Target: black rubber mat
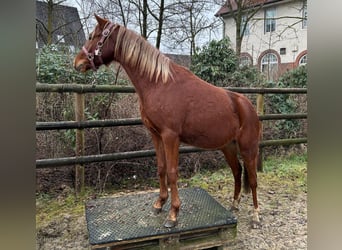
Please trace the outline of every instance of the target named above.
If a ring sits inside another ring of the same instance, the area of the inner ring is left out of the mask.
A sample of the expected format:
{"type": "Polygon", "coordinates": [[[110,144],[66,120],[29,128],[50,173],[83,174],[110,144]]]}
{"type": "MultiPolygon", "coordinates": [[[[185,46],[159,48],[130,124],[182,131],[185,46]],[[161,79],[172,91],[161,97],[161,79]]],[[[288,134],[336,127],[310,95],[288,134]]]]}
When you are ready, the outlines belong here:
{"type": "Polygon", "coordinates": [[[221,205],[204,190],[200,188],[187,188],[178,190],[181,202],[182,202],[178,219],[178,225],[171,229],[165,228],[163,225],[168,213],[170,206],[170,197],[160,214],[154,215],[152,211],[152,205],[158,196],[158,193],[147,193],[111,198],[104,198],[88,201],[86,204],[86,218],[89,235],[89,241],[91,245],[96,245],[115,242],[168,234],[173,233],[179,233],[199,229],[229,225],[236,227],[237,221],[231,212],[221,205]]]}

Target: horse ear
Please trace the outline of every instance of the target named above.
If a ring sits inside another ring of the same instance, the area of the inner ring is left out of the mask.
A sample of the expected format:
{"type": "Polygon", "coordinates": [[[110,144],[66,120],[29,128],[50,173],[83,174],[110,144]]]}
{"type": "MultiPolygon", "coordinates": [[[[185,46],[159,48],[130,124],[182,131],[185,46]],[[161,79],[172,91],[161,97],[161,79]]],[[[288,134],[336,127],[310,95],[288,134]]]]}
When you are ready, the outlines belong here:
{"type": "Polygon", "coordinates": [[[107,20],[103,18],[102,18],[96,14],[94,14],[97,21],[100,26],[100,28],[104,28],[105,24],[109,21],[107,20]]]}

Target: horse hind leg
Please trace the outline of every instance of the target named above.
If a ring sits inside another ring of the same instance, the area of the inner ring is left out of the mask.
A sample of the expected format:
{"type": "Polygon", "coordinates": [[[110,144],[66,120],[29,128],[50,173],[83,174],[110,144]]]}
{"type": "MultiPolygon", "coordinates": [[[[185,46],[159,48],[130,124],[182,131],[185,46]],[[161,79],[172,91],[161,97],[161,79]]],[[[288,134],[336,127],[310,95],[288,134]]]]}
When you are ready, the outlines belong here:
{"type": "Polygon", "coordinates": [[[235,142],[234,142],[221,149],[225,157],[226,161],[230,167],[232,171],[234,178],[234,193],[233,202],[231,208],[231,210],[239,210],[239,205],[241,197],[241,182],[242,168],[237,156],[237,146],[235,142]]]}
{"type": "Polygon", "coordinates": [[[244,154],[244,152],[240,152],[243,159],[246,173],[247,173],[246,180],[246,185],[250,185],[249,186],[252,191],[253,203],[254,210],[253,208],[252,223],[252,227],[255,228],[260,228],[259,209],[257,195],[257,159],[258,154],[252,154],[252,156],[249,152],[248,154],[244,154]],[[248,179],[248,184],[247,182],[248,179]]]}

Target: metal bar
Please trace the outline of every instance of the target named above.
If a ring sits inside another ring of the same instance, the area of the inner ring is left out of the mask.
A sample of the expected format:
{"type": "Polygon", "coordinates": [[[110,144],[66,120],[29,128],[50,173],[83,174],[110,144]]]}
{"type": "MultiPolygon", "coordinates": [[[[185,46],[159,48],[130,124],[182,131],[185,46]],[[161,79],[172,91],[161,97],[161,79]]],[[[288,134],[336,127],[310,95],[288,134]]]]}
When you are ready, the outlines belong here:
{"type": "MultiPolygon", "coordinates": [[[[36,160],[36,168],[44,168],[65,166],[70,165],[91,163],[95,162],[114,161],[118,160],[138,158],[149,157],[155,156],[155,150],[143,150],[139,151],[123,152],[116,153],[96,155],[92,155],[76,157],[55,158],[47,159],[42,159],[36,160]]],[[[307,138],[296,138],[292,139],[268,140],[260,142],[260,147],[279,145],[286,145],[307,143],[307,138]]],[[[208,151],[208,150],[198,148],[190,146],[184,146],[179,149],[180,154],[208,151]]]]}
{"type": "MultiPolygon", "coordinates": [[[[134,87],[130,86],[106,85],[94,85],[88,84],[90,85],[82,84],[52,84],[36,83],[36,92],[54,92],[61,93],[65,92],[86,93],[135,93],[134,87]]],[[[307,94],[307,88],[264,88],[228,87],[224,87],[224,89],[236,92],[243,93],[249,93],[270,94],[274,93],[285,94],[307,94]]]]}

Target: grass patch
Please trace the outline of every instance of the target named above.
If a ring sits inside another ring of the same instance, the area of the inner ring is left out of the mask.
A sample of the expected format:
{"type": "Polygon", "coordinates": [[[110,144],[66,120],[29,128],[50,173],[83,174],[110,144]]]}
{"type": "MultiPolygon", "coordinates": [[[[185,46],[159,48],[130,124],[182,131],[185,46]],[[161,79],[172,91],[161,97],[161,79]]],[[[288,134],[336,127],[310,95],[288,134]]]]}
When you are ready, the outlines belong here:
{"type": "Polygon", "coordinates": [[[266,160],[265,160],[263,165],[264,173],[266,180],[276,179],[278,181],[286,183],[286,182],[291,183],[293,188],[298,188],[307,193],[307,154],[302,155],[292,155],[285,157],[270,157],[266,160]]]}
{"type": "Polygon", "coordinates": [[[73,217],[78,217],[84,214],[85,211],[84,204],[86,197],[91,197],[91,190],[86,191],[86,193],[83,199],[76,198],[74,191],[70,189],[57,197],[44,193],[36,195],[36,228],[39,228],[48,225],[50,222],[60,218],[67,214],[73,217]]]}
{"type": "Polygon", "coordinates": [[[193,186],[202,188],[208,190],[210,187],[219,185],[217,186],[225,185],[227,181],[233,179],[233,177],[229,168],[225,166],[220,169],[213,172],[209,170],[202,171],[197,173],[193,176],[191,178],[187,179],[180,178],[180,182],[185,183],[186,183],[186,186],[193,186]]]}
{"type": "MultiPolygon", "coordinates": [[[[264,186],[270,186],[279,185],[287,187],[289,191],[294,191],[294,189],[306,192],[307,190],[307,154],[301,155],[292,155],[280,157],[268,157],[263,163],[263,172],[258,172],[258,177],[259,187],[264,186]]],[[[229,167],[225,166],[220,169],[212,172],[208,170],[197,173],[189,179],[180,179],[181,182],[186,183],[187,186],[193,186],[200,187],[207,190],[214,189],[220,190],[221,189],[228,185],[233,187],[234,183],[233,176],[229,167]]]]}

